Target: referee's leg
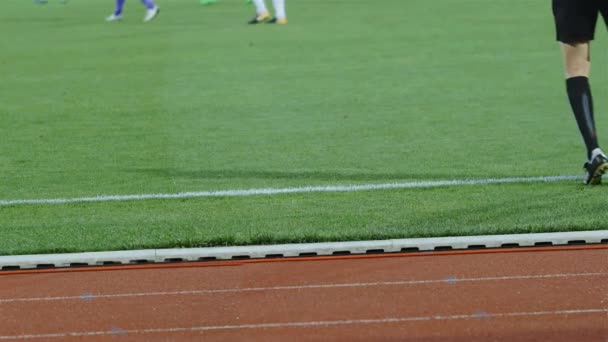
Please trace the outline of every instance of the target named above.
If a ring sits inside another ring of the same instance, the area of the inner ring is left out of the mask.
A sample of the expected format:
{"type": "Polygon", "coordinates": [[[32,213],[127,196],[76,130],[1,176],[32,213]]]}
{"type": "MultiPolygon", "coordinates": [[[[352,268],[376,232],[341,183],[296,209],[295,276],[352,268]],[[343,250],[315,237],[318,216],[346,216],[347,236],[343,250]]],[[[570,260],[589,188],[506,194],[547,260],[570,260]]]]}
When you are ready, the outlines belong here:
{"type": "Polygon", "coordinates": [[[564,64],[567,93],[578,127],[587,149],[587,161],[584,166],[586,171],[585,184],[599,184],[603,173],[608,169],[608,160],[599,147],[594,120],[593,101],[589,80],[591,62],[590,43],[593,39],[599,9],[597,5],[599,0],[580,1],[576,0],[553,0],[553,11],[557,35],[557,39],[560,43],[564,64]]]}
{"type": "Polygon", "coordinates": [[[590,60],[590,41],[585,41],[583,42],[572,42],[568,43],[560,42],[561,49],[564,63],[565,75],[566,79],[577,77],[584,77],[588,78],[590,74],[591,61],[590,60]]]}

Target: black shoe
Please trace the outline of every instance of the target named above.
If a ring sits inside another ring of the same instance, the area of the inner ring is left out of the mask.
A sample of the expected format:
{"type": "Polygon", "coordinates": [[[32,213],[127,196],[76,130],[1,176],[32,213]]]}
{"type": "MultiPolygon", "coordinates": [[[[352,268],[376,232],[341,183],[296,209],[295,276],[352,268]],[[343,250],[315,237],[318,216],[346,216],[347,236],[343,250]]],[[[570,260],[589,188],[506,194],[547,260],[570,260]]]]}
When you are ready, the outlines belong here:
{"type": "Polygon", "coordinates": [[[270,18],[270,16],[267,11],[266,13],[261,14],[257,15],[252,19],[247,23],[249,24],[256,24],[264,22],[269,20],[270,18]]]}
{"type": "Polygon", "coordinates": [[[586,172],[584,180],[585,184],[592,185],[596,185],[601,184],[602,175],[608,170],[608,158],[604,155],[600,153],[595,156],[592,160],[584,164],[584,168],[586,172]]]}
{"type": "Polygon", "coordinates": [[[273,24],[286,25],[288,23],[286,18],[283,18],[279,19],[275,17],[272,18],[266,22],[269,24],[273,24]]]}

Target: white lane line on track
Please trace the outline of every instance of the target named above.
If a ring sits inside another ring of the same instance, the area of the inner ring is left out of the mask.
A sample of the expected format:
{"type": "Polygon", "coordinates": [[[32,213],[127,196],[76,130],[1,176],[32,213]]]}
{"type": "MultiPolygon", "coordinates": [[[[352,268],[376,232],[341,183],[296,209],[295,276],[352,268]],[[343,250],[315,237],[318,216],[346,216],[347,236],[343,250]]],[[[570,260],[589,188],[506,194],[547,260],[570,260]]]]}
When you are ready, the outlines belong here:
{"type": "Polygon", "coordinates": [[[448,186],[480,185],[514,183],[554,182],[581,179],[577,176],[543,176],[537,177],[491,178],[484,179],[454,180],[422,181],[396,183],[374,184],[346,185],[312,186],[281,188],[267,188],[232,190],[203,191],[195,192],[186,192],[170,194],[143,194],[121,195],[102,195],[90,197],[44,199],[28,199],[0,200],[0,206],[30,205],[37,204],[59,204],[93,202],[127,201],[157,199],[176,199],[210,197],[234,197],[304,193],[327,192],[350,192],[379,190],[443,187],[448,186]]]}
{"type": "MultiPolygon", "coordinates": [[[[478,313],[470,314],[448,315],[441,315],[410,317],[390,317],[378,319],[368,319],[321,321],[292,322],[212,326],[177,327],[169,328],[159,328],[137,329],[126,330],[120,329],[120,335],[139,334],[192,332],[226,330],[259,329],[281,328],[323,327],[353,325],[398,323],[422,321],[436,321],[482,319],[493,319],[519,317],[552,316],[590,314],[604,314],[608,313],[608,308],[594,308],[588,309],[543,311],[522,312],[488,313],[484,312],[482,316],[478,313]]],[[[19,340],[53,338],[81,337],[117,335],[117,329],[113,329],[108,331],[92,331],[38,334],[8,335],[0,336],[0,340],[19,340]]]]}
{"type": "Polygon", "coordinates": [[[195,290],[164,292],[117,293],[115,294],[97,294],[88,293],[76,296],[39,297],[25,298],[10,298],[0,299],[0,304],[19,302],[36,302],[51,301],[74,300],[83,300],[90,301],[95,299],[114,298],[137,297],[164,296],[187,295],[197,295],[231,293],[275,291],[317,289],[340,288],[374,287],[381,286],[403,286],[425,284],[432,284],[443,283],[451,285],[459,283],[491,281],[526,280],[565,278],[596,277],[608,277],[608,273],[573,273],[571,274],[522,275],[514,276],[463,278],[449,277],[441,279],[380,282],[329,284],[319,284],[265,287],[225,289],[195,290]]]}

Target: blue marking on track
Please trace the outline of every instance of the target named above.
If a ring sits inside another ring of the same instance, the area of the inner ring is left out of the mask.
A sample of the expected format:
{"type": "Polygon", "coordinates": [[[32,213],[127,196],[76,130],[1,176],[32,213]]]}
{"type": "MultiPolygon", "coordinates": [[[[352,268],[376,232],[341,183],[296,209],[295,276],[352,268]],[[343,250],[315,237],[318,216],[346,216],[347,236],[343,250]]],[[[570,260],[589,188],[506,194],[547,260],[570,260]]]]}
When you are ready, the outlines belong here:
{"type": "Polygon", "coordinates": [[[450,284],[454,284],[458,282],[459,281],[457,277],[452,276],[447,278],[446,277],[445,281],[450,284]]]}
{"type": "Polygon", "coordinates": [[[90,293],[84,293],[80,295],[80,298],[85,301],[92,301],[96,296],[90,293]]]}
{"type": "Polygon", "coordinates": [[[123,336],[127,335],[127,332],[124,330],[118,327],[113,327],[110,331],[110,332],[112,335],[123,336]]]}
{"type": "Polygon", "coordinates": [[[488,320],[492,318],[490,314],[484,311],[479,311],[475,312],[471,315],[477,319],[484,320],[488,320]]]}

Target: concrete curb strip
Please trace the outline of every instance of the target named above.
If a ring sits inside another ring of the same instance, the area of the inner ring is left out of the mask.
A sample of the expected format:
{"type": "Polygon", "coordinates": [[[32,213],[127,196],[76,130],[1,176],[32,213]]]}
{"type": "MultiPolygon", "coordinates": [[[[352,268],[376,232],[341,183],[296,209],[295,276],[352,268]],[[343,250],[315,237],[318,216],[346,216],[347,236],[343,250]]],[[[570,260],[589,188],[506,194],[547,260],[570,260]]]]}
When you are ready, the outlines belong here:
{"type": "Polygon", "coordinates": [[[320,256],[344,254],[387,253],[406,251],[427,251],[447,249],[458,250],[476,248],[523,247],[543,245],[564,245],[576,243],[584,244],[608,243],[608,230],[593,231],[525,234],[430,238],[397,239],[372,241],[338,242],[255,246],[246,246],[199,248],[162,249],[54,254],[0,256],[0,270],[52,267],[89,266],[115,264],[160,263],[158,262],[244,259],[252,259],[276,257],[320,256]]]}

